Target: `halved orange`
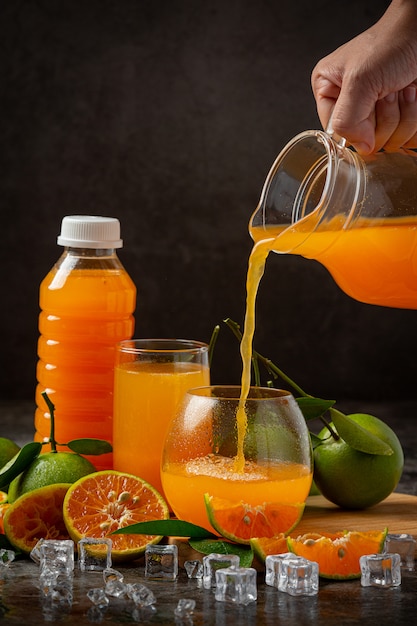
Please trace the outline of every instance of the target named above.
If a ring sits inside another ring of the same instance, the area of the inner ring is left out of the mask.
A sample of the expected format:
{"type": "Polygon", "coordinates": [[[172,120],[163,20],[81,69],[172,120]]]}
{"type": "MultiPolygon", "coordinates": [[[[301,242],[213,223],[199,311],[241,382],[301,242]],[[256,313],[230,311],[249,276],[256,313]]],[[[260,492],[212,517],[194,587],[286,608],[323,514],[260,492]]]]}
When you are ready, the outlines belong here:
{"type": "Polygon", "coordinates": [[[301,518],[305,507],[304,503],[289,504],[269,502],[261,505],[253,506],[241,501],[237,503],[229,500],[205,494],[205,503],[210,523],[216,531],[224,537],[239,543],[249,544],[252,538],[261,537],[271,538],[290,531],[297,525],[301,518]]]}
{"type": "Polygon", "coordinates": [[[163,497],[148,483],[136,476],[112,470],[106,470],[86,475],[70,486],[64,500],[63,513],[66,527],[71,538],[76,542],[85,537],[96,538],[109,538],[113,541],[112,554],[113,561],[124,561],[138,558],[145,550],[148,544],[158,543],[162,538],[161,536],[132,534],[111,535],[113,531],[138,522],[165,519],[169,518],[169,509],[163,497]]]}
{"type": "Polygon", "coordinates": [[[59,483],[39,488],[25,494],[9,506],[5,512],[3,523],[5,535],[13,546],[25,553],[28,554],[40,539],[70,539],[64,523],[62,509],[64,497],[69,487],[67,483],[59,483]]]}
{"type": "Polygon", "coordinates": [[[253,550],[255,555],[263,562],[265,562],[266,556],[271,555],[286,553],[288,552],[287,537],[286,533],[281,533],[273,538],[261,537],[250,539],[250,545],[253,550]]]}
{"type": "Polygon", "coordinates": [[[6,511],[9,507],[8,500],[8,496],[7,492],[1,491],[0,492],[0,533],[4,535],[4,526],[3,521],[4,515],[6,511]]]}
{"type": "Polygon", "coordinates": [[[380,531],[366,531],[362,532],[352,531],[345,531],[331,534],[309,533],[296,538],[288,536],[287,541],[289,550],[297,555],[319,563],[319,575],[324,578],[337,579],[346,579],[359,578],[361,574],[359,559],[362,555],[378,553],[382,551],[387,531],[385,529],[380,531]]]}
{"type": "Polygon", "coordinates": [[[4,534],[4,516],[6,511],[10,506],[10,504],[6,502],[4,503],[0,503],[0,534],[4,534]]]}

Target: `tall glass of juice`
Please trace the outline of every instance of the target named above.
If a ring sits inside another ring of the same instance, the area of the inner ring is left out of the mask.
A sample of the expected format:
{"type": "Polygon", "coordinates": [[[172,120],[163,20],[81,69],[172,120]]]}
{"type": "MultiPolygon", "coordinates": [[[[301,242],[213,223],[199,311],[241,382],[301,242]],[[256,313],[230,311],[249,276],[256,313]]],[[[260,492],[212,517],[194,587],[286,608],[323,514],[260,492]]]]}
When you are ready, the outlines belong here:
{"type": "Polygon", "coordinates": [[[241,401],[241,388],[237,386],[208,386],[187,392],[167,434],[162,457],[161,473],[164,492],[171,507],[178,518],[212,530],[206,508],[207,497],[219,506],[223,515],[229,510],[237,518],[238,509],[247,511],[248,540],[254,514],[267,508],[272,519],[283,505],[297,505],[301,511],[310,490],[312,479],[312,459],[310,438],[305,420],[293,396],[289,392],[273,388],[251,387],[245,402],[241,401]]]}
{"type": "Polygon", "coordinates": [[[162,449],[168,426],[178,406],[187,390],[197,386],[205,386],[209,384],[208,344],[196,341],[175,339],[134,339],[119,342],[116,354],[114,390],[113,445],[114,469],[139,476],[163,493],[160,476],[160,468],[162,449]]]}

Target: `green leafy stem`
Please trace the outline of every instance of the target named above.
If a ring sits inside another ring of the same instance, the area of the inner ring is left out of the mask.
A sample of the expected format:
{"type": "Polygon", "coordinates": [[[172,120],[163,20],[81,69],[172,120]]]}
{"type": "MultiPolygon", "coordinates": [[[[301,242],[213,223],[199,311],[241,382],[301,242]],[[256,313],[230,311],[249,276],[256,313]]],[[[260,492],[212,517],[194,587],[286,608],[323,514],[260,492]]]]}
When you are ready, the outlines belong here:
{"type": "Polygon", "coordinates": [[[58,443],[55,438],[55,407],[45,391],[42,395],[48,407],[50,415],[50,436],[45,442],[30,442],[24,445],[20,450],[0,471],[0,490],[6,488],[12,480],[29,467],[29,466],[41,452],[43,446],[50,444],[52,453],[58,453],[57,446],[69,448],[74,453],[93,456],[108,453],[112,451],[112,446],[108,441],[99,439],[89,438],[81,438],[72,440],[66,443],[58,443]]]}

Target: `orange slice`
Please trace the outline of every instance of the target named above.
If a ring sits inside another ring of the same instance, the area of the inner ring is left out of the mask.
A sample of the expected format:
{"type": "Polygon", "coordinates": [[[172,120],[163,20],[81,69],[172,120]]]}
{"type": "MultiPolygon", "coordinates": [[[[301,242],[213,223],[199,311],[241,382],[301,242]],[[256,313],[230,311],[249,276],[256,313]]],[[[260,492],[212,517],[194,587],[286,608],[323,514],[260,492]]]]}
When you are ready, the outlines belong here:
{"type": "Polygon", "coordinates": [[[298,555],[318,563],[319,567],[319,575],[324,578],[337,579],[344,579],[359,578],[361,574],[359,560],[360,556],[368,554],[378,553],[382,551],[387,531],[385,529],[380,531],[368,531],[362,532],[352,531],[329,534],[309,533],[296,538],[288,537],[287,542],[290,551],[298,555]]]}
{"type": "Polygon", "coordinates": [[[287,537],[285,533],[281,533],[275,537],[269,538],[264,537],[254,538],[250,540],[250,545],[253,550],[255,555],[259,558],[261,562],[265,562],[266,556],[271,555],[287,553],[288,552],[287,537]]]}
{"type": "Polygon", "coordinates": [[[4,516],[7,510],[10,506],[10,504],[8,503],[0,503],[0,534],[4,534],[4,516]]]}
{"type": "Polygon", "coordinates": [[[249,544],[252,538],[261,537],[271,538],[291,531],[301,519],[304,509],[304,503],[291,504],[275,503],[265,503],[261,505],[253,506],[243,502],[234,502],[205,494],[205,503],[210,523],[216,531],[224,537],[239,543],[249,544]]]}
{"type": "Polygon", "coordinates": [[[85,537],[96,538],[109,538],[113,541],[112,554],[113,561],[123,561],[135,559],[143,553],[148,544],[157,543],[161,540],[161,536],[133,534],[111,535],[113,531],[138,522],[167,519],[169,515],[169,509],[164,499],[150,484],[138,477],[113,470],[107,470],[86,475],[70,486],[64,500],[63,513],[66,527],[71,538],[76,542],[85,537]]]}
{"type": "Polygon", "coordinates": [[[8,500],[8,493],[3,491],[0,491],[0,504],[6,503],[8,500]]]}
{"type": "Polygon", "coordinates": [[[70,539],[64,523],[62,509],[64,498],[70,484],[59,483],[39,488],[25,494],[9,506],[5,512],[3,521],[5,535],[14,547],[28,554],[40,539],[70,539]]]}

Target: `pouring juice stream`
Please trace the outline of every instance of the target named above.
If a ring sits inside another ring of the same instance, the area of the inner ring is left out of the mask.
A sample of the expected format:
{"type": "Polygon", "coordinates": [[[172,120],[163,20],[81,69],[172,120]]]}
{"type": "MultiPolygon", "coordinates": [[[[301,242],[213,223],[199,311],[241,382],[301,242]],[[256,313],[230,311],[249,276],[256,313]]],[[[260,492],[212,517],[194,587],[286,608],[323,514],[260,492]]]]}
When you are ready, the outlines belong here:
{"type": "Polygon", "coordinates": [[[251,372],[252,350],[253,339],[255,328],[255,311],[256,297],[259,285],[264,272],[266,260],[272,246],[274,239],[259,240],[260,241],[254,245],[250,256],[248,266],[246,288],[247,292],[246,309],[243,334],[240,348],[242,359],[241,394],[236,417],[238,434],[237,447],[237,452],[234,468],[236,472],[243,472],[245,464],[244,449],[244,440],[246,435],[247,425],[247,418],[245,408],[245,403],[249,393],[251,382],[251,372]]]}

